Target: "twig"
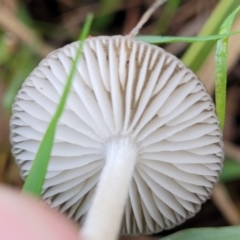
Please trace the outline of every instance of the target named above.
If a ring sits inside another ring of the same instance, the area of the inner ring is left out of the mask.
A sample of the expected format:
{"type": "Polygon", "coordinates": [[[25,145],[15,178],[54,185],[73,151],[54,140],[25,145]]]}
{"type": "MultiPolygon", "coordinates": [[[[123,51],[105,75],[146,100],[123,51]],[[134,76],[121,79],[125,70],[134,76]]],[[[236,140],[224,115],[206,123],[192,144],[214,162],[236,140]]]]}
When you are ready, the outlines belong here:
{"type": "Polygon", "coordinates": [[[132,30],[129,35],[129,37],[135,37],[138,33],[139,31],[142,27],[148,20],[155,10],[160,6],[168,0],[156,0],[148,10],[144,13],[142,17],[138,23],[132,30]]]}
{"type": "Polygon", "coordinates": [[[34,32],[25,25],[6,7],[2,4],[0,4],[0,26],[1,26],[7,31],[11,32],[17,36],[22,42],[26,44],[35,52],[39,55],[43,57],[44,57],[54,49],[39,39],[34,32]]]}
{"type": "Polygon", "coordinates": [[[6,166],[7,162],[7,152],[1,152],[0,150],[0,184],[3,180],[3,176],[4,170],[6,166]]]}
{"type": "Polygon", "coordinates": [[[224,148],[225,154],[234,159],[235,161],[240,162],[240,148],[231,143],[227,141],[225,141],[224,144],[224,148]]]}
{"type": "Polygon", "coordinates": [[[225,218],[231,225],[240,225],[240,216],[238,210],[236,206],[230,197],[224,185],[219,183],[214,189],[212,196],[212,199],[225,218]]]}
{"type": "MultiPolygon", "coordinates": [[[[100,7],[100,3],[93,3],[93,4],[80,7],[70,11],[64,14],[60,17],[56,19],[58,21],[63,22],[63,26],[69,29],[78,28],[81,23],[83,23],[86,17],[87,12],[91,12],[93,13],[95,17],[99,17],[103,15],[103,14],[100,10],[99,12],[100,7]]],[[[104,10],[104,14],[109,14],[126,9],[131,8],[137,7],[139,5],[138,1],[131,1],[131,4],[128,5],[124,4],[124,1],[120,1],[112,7],[108,7],[110,8],[104,10]]]]}
{"type": "Polygon", "coordinates": [[[19,5],[17,1],[15,0],[0,0],[0,2],[1,2],[9,9],[14,13],[16,13],[19,6],[17,5],[19,5]]]}
{"type": "Polygon", "coordinates": [[[134,3],[135,6],[132,7],[133,3],[133,1],[126,1],[126,15],[123,28],[123,31],[122,31],[124,35],[130,31],[137,23],[140,15],[140,12],[141,0],[135,0],[134,3]],[[137,2],[138,4],[138,5],[136,4],[137,2]]]}

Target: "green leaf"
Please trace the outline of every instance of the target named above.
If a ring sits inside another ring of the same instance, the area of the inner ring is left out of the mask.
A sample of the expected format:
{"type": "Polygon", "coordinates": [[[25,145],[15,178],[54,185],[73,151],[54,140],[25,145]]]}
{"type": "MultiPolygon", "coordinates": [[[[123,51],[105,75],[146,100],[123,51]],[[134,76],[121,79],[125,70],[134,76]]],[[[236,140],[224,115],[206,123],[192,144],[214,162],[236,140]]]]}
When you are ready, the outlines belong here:
{"type": "Polygon", "coordinates": [[[222,172],[220,176],[220,181],[225,182],[236,180],[240,178],[240,163],[234,160],[228,158],[224,160],[224,164],[222,172]]]}
{"type": "Polygon", "coordinates": [[[69,92],[71,88],[72,83],[76,68],[76,66],[82,51],[83,42],[88,36],[93,17],[92,15],[88,15],[81,34],[80,39],[79,47],[77,51],[76,56],[73,61],[73,63],[62,95],[56,111],[49,125],[41,143],[37,153],[32,167],[23,187],[23,191],[31,194],[36,196],[40,196],[44,182],[51,153],[52,148],[54,141],[54,137],[58,121],[64,109],[69,92]]]}
{"type": "Polygon", "coordinates": [[[137,40],[139,40],[150,43],[157,44],[162,43],[181,42],[186,42],[190,43],[197,42],[216,41],[223,38],[226,38],[233,35],[240,33],[240,31],[233,31],[235,32],[230,32],[221,34],[208,36],[198,37],[184,37],[166,36],[152,36],[142,35],[136,37],[137,40]]]}
{"type": "Polygon", "coordinates": [[[160,239],[162,240],[239,240],[240,238],[240,227],[236,226],[233,227],[229,227],[209,228],[194,228],[180,231],[163,238],[160,239]]]}
{"type": "MultiPolygon", "coordinates": [[[[216,111],[219,119],[220,125],[220,126],[223,130],[224,124],[225,115],[226,99],[226,91],[227,69],[227,59],[228,37],[227,37],[217,41],[216,51],[215,58],[216,80],[215,96],[216,98],[216,111]]],[[[221,25],[219,33],[222,34],[229,33],[233,22],[237,14],[240,10],[240,6],[234,10],[221,25]]]]}
{"type": "MultiPolygon", "coordinates": [[[[217,34],[220,27],[222,23],[227,17],[230,13],[238,7],[239,3],[239,1],[233,0],[220,0],[222,1],[218,1],[218,3],[214,10],[209,17],[205,23],[203,27],[199,33],[198,36],[211,36],[209,35],[217,34]]],[[[213,42],[200,42],[198,43],[193,43],[187,50],[182,58],[182,60],[192,71],[196,72],[198,71],[213,48],[215,43],[213,42]]]]}

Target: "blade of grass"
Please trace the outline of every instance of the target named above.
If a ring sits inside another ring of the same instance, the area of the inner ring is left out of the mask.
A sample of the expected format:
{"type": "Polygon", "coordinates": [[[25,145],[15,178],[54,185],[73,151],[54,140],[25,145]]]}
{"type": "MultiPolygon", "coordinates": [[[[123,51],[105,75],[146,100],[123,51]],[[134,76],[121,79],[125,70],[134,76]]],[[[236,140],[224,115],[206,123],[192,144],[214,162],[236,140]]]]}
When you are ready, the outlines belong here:
{"type": "Polygon", "coordinates": [[[163,240],[194,240],[211,240],[215,239],[220,240],[224,240],[228,239],[235,240],[239,239],[240,233],[240,228],[239,226],[235,226],[233,227],[228,227],[208,228],[195,228],[183,230],[160,239],[163,240]]]}
{"type": "Polygon", "coordinates": [[[37,153],[31,169],[23,187],[23,191],[31,194],[36,196],[40,196],[44,182],[51,153],[52,148],[54,141],[54,137],[58,121],[64,109],[68,95],[70,91],[74,75],[76,70],[76,66],[82,51],[83,42],[88,36],[93,17],[92,15],[88,15],[81,34],[80,37],[80,42],[79,47],[77,51],[76,56],[73,61],[71,69],[62,95],[56,111],[49,125],[41,143],[37,153]]]}
{"type": "Polygon", "coordinates": [[[226,38],[233,35],[240,33],[240,29],[239,31],[229,32],[221,34],[208,36],[196,37],[184,37],[166,36],[153,36],[141,35],[136,37],[137,40],[139,40],[150,43],[156,44],[163,43],[182,42],[186,42],[190,43],[197,42],[201,42],[216,41],[223,38],[226,38]]]}
{"type": "MultiPolygon", "coordinates": [[[[228,37],[227,37],[217,41],[216,52],[215,56],[216,86],[215,90],[216,110],[220,124],[220,126],[223,130],[224,124],[225,115],[226,101],[226,91],[227,69],[227,59],[228,37]]],[[[224,34],[230,32],[231,27],[234,20],[237,14],[240,10],[240,6],[234,10],[221,25],[219,33],[224,34]]]]}
{"type": "Polygon", "coordinates": [[[100,3],[98,15],[100,15],[94,19],[96,20],[93,21],[92,28],[93,31],[100,31],[110,25],[114,19],[114,15],[115,16],[110,10],[115,8],[115,6],[119,5],[120,1],[118,0],[114,1],[110,0],[101,0],[100,3]]]}
{"type": "MultiPolygon", "coordinates": [[[[232,11],[238,7],[239,3],[239,1],[233,0],[221,0],[215,8],[211,15],[206,22],[200,32],[198,36],[209,36],[217,33],[222,23],[232,11]]],[[[206,58],[209,54],[214,45],[214,42],[203,42],[199,43],[193,43],[187,50],[182,58],[182,61],[191,69],[195,72],[199,70],[206,58]]]]}
{"type": "Polygon", "coordinates": [[[227,158],[224,160],[224,164],[222,172],[220,176],[220,181],[223,182],[227,182],[236,180],[240,178],[240,163],[230,158],[227,158]]]}
{"type": "Polygon", "coordinates": [[[171,22],[171,21],[176,13],[177,10],[181,2],[181,0],[168,0],[164,6],[163,9],[163,11],[160,16],[158,20],[157,21],[156,26],[154,29],[154,34],[161,34],[165,33],[171,22]]]}
{"type": "Polygon", "coordinates": [[[17,52],[15,57],[8,62],[8,66],[10,70],[9,72],[8,79],[11,79],[8,86],[7,90],[4,95],[3,100],[3,105],[5,109],[5,110],[10,111],[15,97],[22,84],[24,79],[26,79],[26,78],[35,67],[37,64],[39,59],[38,59],[37,55],[34,55],[27,47],[23,45],[17,52]]]}
{"type": "Polygon", "coordinates": [[[0,38],[0,63],[1,65],[5,64],[5,63],[9,58],[10,53],[9,52],[9,46],[8,48],[7,43],[4,35],[2,34],[0,38]]]}

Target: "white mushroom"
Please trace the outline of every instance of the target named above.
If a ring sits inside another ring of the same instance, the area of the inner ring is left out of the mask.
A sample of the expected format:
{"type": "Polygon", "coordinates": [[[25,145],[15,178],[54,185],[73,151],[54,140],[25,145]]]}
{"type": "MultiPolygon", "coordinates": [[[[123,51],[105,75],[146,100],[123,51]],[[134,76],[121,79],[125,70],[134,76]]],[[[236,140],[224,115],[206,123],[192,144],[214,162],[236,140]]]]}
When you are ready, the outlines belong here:
{"type": "MultiPolygon", "coordinates": [[[[194,215],[208,198],[219,176],[223,162],[222,136],[211,98],[198,78],[175,57],[158,47],[122,36],[113,37],[94,37],[85,41],[83,48],[83,55],[77,66],[77,71],[64,113],[59,122],[43,191],[42,197],[75,221],[81,222],[85,221],[82,233],[89,240],[115,239],[120,229],[123,234],[151,233],[174,227],[194,215]]],[[[40,63],[24,83],[15,100],[11,122],[11,140],[14,154],[24,180],[28,174],[43,135],[60,99],[78,43],[73,43],[52,53],[40,63]]]]}

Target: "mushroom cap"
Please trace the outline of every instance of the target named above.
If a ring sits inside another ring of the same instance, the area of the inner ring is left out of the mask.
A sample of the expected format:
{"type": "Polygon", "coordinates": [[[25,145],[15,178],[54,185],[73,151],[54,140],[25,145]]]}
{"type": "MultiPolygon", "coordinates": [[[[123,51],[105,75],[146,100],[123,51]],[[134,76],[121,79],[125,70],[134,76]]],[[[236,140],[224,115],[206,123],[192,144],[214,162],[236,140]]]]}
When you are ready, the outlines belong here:
{"type": "MultiPolygon", "coordinates": [[[[136,144],[138,151],[137,160],[129,190],[122,225],[122,234],[152,233],[171,228],[194,216],[204,202],[208,199],[221,171],[224,154],[222,148],[222,135],[215,112],[214,105],[205,88],[193,72],[174,56],[155,46],[122,36],[94,37],[86,40],[83,46],[83,53],[79,62],[65,110],[58,124],[55,140],[42,193],[42,197],[54,207],[65,213],[75,221],[82,222],[91,204],[98,181],[105,162],[106,144],[113,139],[122,137],[129,138],[136,144]]],[[[23,179],[28,175],[41,140],[58,104],[78,46],[76,42],[53,52],[43,60],[25,81],[15,100],[11,122],[11,132],[12,152],[20,168],[23,179]]]]}

